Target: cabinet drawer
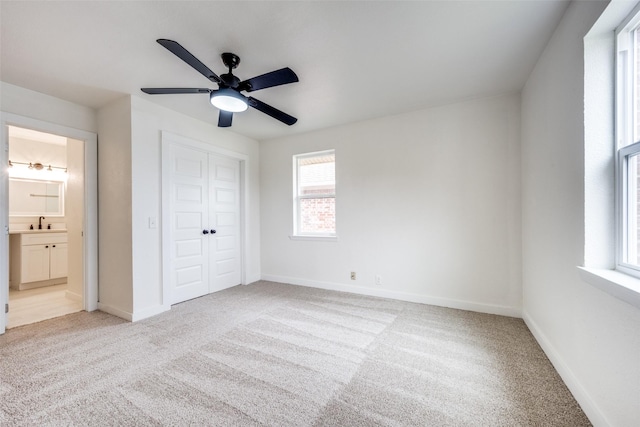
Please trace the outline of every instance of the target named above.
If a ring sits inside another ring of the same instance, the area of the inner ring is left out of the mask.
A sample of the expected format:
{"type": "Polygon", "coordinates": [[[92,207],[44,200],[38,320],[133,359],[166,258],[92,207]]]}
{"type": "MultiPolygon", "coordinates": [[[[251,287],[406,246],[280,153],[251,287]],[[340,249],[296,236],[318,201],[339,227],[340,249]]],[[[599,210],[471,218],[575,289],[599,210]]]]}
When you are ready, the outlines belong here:
{"type": "Polygon", "coordinates": [[[51,244],[58,243],[67,243],[67,233],[44,233],[42,234],[22,234],[22,242],[21,242],[23,246],[28,245],[51,244]]]}

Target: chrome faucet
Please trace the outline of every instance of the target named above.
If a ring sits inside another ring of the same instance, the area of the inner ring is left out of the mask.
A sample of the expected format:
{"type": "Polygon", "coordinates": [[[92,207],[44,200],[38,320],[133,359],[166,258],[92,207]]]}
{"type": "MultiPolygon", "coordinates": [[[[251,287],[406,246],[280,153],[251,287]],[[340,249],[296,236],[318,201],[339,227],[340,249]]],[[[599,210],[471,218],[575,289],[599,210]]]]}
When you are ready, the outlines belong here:
{"type": "Polygon", "coordinates": [[[42,229],[42,219],[45,219],[45,217],[41,216],[40,215],[39,220],[38,229],[42,229]]]}

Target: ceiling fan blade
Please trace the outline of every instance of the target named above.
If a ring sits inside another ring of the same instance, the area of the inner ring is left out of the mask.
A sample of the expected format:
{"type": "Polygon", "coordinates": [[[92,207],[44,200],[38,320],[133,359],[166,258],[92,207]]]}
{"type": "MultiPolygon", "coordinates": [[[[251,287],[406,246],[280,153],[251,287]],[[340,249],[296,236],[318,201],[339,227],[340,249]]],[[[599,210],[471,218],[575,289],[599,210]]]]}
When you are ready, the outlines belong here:
{"type": "Polygon", "coordinates": [[[290,83],[298,82],[299,80],[296,74],[288,67],[248,79],[240,83],[238,89],[249,92],[262,89],[290,83]]]}
{"type": "Polygon", "coordinates": [[[219,115],[218,127],[230,127],[232,124],[233,113],[224,110],[220,110],[219,115]]]}
{"type": "Polygon", "coordinates": [[[170,51],[204,76],[211,81],[217,83],[221,83],[220,77],[218,76],[199,60],[182,46],[178,43],[174,41],[166,39],[158,39],[157,42],[170,51]]]}
{"type": "Polygon", "coordinates": [[[142,88],[141,90],[146,93],[154,95],[157,94],[182,94],[203,93],[209,93],[213,90],[205,88],[142,88]]]}
{"type": "Polygon", "coordinates": [[[267,104],[252,97],[248,97],[247,99],[250,106],[280,121],[290,126],[297,122],[297,118],[293,117],[267,104]]]}

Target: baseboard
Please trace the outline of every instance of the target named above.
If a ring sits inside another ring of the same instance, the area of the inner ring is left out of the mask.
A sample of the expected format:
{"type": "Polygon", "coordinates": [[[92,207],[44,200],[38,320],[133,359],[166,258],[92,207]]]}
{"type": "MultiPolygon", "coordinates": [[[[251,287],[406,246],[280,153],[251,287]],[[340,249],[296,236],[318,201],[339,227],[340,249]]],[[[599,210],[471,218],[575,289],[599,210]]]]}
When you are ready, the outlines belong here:
{"type": "Polygon", "coordinates": [[[67,277],[63,277],[61,278],[50,279],[46,280],[33,282],[23,283],[18,284],[14,289],[21,290],[28,290],[43,287],[57,285],[67,283],[67,277]]]}
{"type": "Polygon", "coordinates": [[[131,322],[133,317],[132,313],[127,312],[116,308],[106,304],[98,302],[98,310],[99,310],[131,322]]]}
{"type": "Polygon", "coordinates": [[[255,282],[261,280],[260,274],[249,274],[251,275],[247,275],[247,276],[243,282],[240,284],[244,285],[247,285],[255,282]]]}
{"type": "Polygon", "coordinates": [[[68,289],[65,293],[65,297],[73,301],[81,302],[84,300],[83,299],[82,295],[69,291],[68,289]]]}
{"type": "Polygon", "coordinates": [[[131,321],[134,322],[142,320],[170,310],[171,306],[160,305],[151,307],[144,309],[135,311],[132,315],[131,321]]]}
{"type": "Polygon", "coordinates": [[[370,296],[380,297],[404,301],[438,306],[457,309],[520,318],[522,318],[521,308],[470,302],[466,301],[435,297],[417,294],[393,291],[385,289],[362,287],[330,282],[323,282],[304,279],[264,274],[263,273],[262,280],[270,281],[300,286],[310,287],[351,293],[370,296]]]}
{"type": "Polygon", "coordinates": [[[130,322],[136,322],[156,315],[170,310],[171,306],[160,305],[140,310],[138,310],[133,313],[121,310],[103,303],[98,302],[98,310],[108,313],[121,318],[130,322]]]}
{"type": "Polygon", "coordinates": [[[560,354],[556,350],[551,343],[526,310],[523,310],[522,317],[531,332],[574,397],[591,422],[595,426],[607,426],[611,425],[589,394],[582,385],[569,366],[564,361],[560,354]]]}

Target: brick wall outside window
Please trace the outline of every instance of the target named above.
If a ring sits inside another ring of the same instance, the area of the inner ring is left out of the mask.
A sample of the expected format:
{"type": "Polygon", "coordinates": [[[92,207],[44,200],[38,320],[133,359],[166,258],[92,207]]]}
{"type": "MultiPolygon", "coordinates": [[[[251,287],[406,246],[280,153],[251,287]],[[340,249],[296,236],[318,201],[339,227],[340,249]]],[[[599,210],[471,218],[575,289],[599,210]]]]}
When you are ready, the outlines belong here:
{"type": "Polygon", "coordinates": [[[333,233],[335,230],[335,198],[320,198],[316,199],[301,199],[301,232],[306,233],[333,233]]]}

